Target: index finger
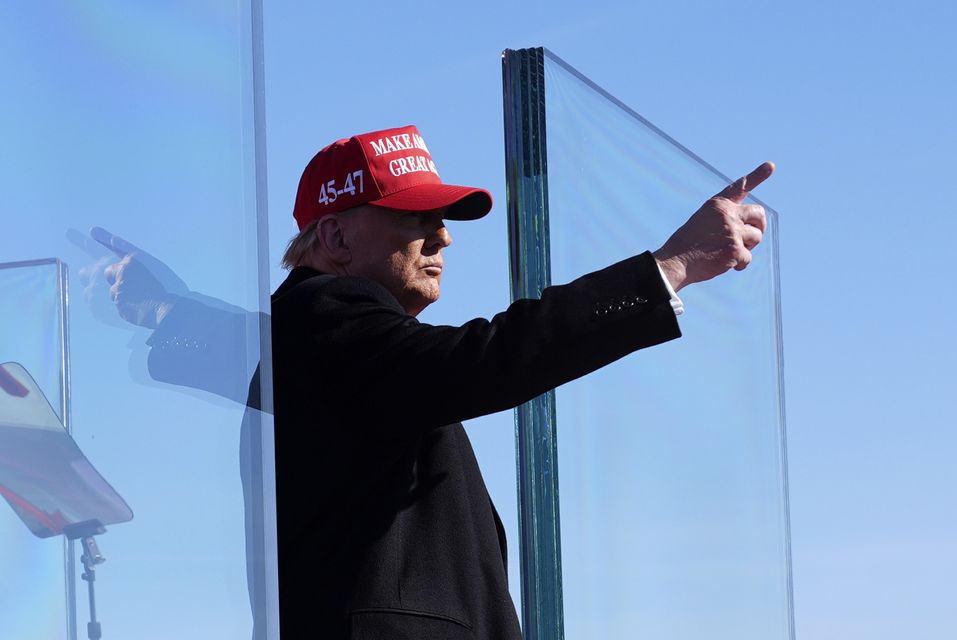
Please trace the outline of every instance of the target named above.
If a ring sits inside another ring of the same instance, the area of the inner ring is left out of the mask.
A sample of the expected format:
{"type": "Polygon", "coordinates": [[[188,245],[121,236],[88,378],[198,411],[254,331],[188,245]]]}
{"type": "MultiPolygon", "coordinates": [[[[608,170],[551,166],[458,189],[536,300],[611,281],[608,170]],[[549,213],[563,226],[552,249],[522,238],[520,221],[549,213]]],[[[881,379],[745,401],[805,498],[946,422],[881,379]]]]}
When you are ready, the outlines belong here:
{"type": "Polygon", "coordinates": [[[102,246],[90,237],[71,227],[66,229],[66,236],[69,241],[92,257],[98,259],[103,257],[108,254],[104,252],[102,246]]]}
{"type": "Polygon", "coordinates": [[[736,203],[740,203],[749,195],[750,191],[754,189],[771,176],[775,169],[774,163],[770,161],[766,161],[760,165],[750,173],[737,180],[729,185],[718,194],[717,197],[723,197],[736,203]]]}
{"type": "Polygon", "coordinates": [[[143,253],[138,247],[122,238],[109,232],[105,229],[94,225],[90,230],[90,236],[95,240],[121,257],[134,253],[143,253]]]}

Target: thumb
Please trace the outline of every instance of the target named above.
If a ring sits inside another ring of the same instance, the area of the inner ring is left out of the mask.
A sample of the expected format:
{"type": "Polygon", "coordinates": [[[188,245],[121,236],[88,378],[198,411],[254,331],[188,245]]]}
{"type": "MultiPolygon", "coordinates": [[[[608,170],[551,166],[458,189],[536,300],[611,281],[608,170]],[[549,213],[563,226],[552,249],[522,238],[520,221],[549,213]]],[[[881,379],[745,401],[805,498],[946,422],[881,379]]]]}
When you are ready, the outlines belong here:
{"type": "Polygon", "coordinates": [[[722,197],[737,203],[741,203],[749,194],[751,190],[755,188],[771,176],[775,169],[774,162],[766,161],[751,172],[735,181],[718,193],[716,197],[722,197]]]}

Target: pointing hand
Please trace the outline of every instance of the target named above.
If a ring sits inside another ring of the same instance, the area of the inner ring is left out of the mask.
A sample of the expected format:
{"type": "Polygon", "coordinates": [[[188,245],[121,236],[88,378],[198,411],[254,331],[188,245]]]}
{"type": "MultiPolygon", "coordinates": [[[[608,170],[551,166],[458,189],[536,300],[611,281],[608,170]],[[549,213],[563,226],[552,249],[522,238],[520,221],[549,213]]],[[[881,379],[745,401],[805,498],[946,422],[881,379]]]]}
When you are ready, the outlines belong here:
{"type": "Polygon", "coordinates": [[[676,291],[689,284],[709,280],[733,268],[739,271],[745,269],[752,260],[751,251],[761,242],[766,226],[766,215],[763,206],[743,203],[751,191],[772,175],[775,168],[773,162],[765,162],[747,175],[735,181],[707,201],[668,240],[654,255],[665,274],[676,291]]]}
{"type": "Polygon", "coordinates": [[[166,264],[142,249],[100,227],[92,227],[89,232],[94,244],[80,238],[89,252],[98,246],[103,254],[95,264],[83,270],[82,276],[85,281],[88,298],[93,296],[101,280],[109,289],[109,296],[121,318],[129,323],[153,329],[159,324],[175,303],[178,298],[188,293],[188,287],[166,264]]]}

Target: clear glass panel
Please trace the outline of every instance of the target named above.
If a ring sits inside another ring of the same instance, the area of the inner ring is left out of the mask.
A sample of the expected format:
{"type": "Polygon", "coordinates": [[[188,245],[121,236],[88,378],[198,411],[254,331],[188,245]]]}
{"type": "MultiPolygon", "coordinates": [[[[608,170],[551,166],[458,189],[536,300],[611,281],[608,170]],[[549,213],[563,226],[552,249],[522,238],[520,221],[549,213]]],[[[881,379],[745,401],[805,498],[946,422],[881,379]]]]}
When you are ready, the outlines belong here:
{"type": "MultiPolygon", "coordinates": [[[[0,269],[0,483],[6,503],[0,501],[0,638],[48,640],[87,637],[91,610],[80,552],[94,560],[97,550],[82,541],[92,539],[108,562],[94,565],[96,614],[104,637],[233,639],[276,637],[271,432],[270,416],[247,408],[250,380],[262,356],[268,364],[268,286],[263,219],[256,107],[258,3],[244,0],[214,2],[37,4],[4,4],[0,9],[5,35],[0,42],[0,69],[8,98],[0,102],[0,118],[8,125],[0,151],[0,188],[5,232],[0,239],[0,262],[47,261],[0,269]],[[77,538],[65,554],[65,537],[77,538]],[[64,295],[71,303],[62,317],[64,295]]],[[[271,391],[268,365],[249,399],[256,408],[271,391]]]]}
{"type": "MultiPolygon", "coordinates": [[[[769,228],[750,268],[681,290],[686,313],[678,319],[684,337],[631,356],[556,391],[565,631],[567,638],[770,639],[792,635],[776,248],[777,217],[769,208],[769,228]]],[[[709,197],[729,181],[547,51],[545,61],[548,210],[552,283],[559,283],[660,245],[709,197]]]]}
{"type": "Polygon", "coordinates": [[[67,398],[63,375],[66,365],[63,341],[65,293],[61,276],[62,268],[54,259],[0,264],[0,355],[0,384],[0,491],[10,508],[0,505],[0,564],[6,578],[0,592],[3,611],[44,611],[43,624],[35,629],[36,619],[18,616],[1,625],[9,637],[61,637],[70,615],[64,595],[65,545],[64,540],[38,541],[34,532],[41,529],[30,513],[14,476],[22,477],[33,470],[21,463],[24,450],[21,435],[27,430],[20,425],[53,426],[65,433],[63,425],[67,398]]]}
{"type": "Polygon", "coordinates": [[[95,521],[99,526],[127,522],[132,519],[132,512],[122,498],[96,470],[80,450],[31,374],[19,362],[0,363],[0,447],[3,457],[0,467],[0,493],[33,536],[44,538],[70,534],[77,529],[95,521]]]}

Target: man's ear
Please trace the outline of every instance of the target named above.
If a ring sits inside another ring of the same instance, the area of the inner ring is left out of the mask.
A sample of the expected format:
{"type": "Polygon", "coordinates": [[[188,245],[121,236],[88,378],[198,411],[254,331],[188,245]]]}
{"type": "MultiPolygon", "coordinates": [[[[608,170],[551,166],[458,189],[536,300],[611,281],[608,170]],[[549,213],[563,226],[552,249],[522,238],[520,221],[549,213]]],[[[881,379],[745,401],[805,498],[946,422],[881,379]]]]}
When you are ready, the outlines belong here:
{"type": "Polygon", "coordinates": [[[351,250],[342,223],[334,213],[321,218],[315,230],[318,243],[326,257],[337,264],[342,265],[348,264],[352,258],[351,250]]]}

